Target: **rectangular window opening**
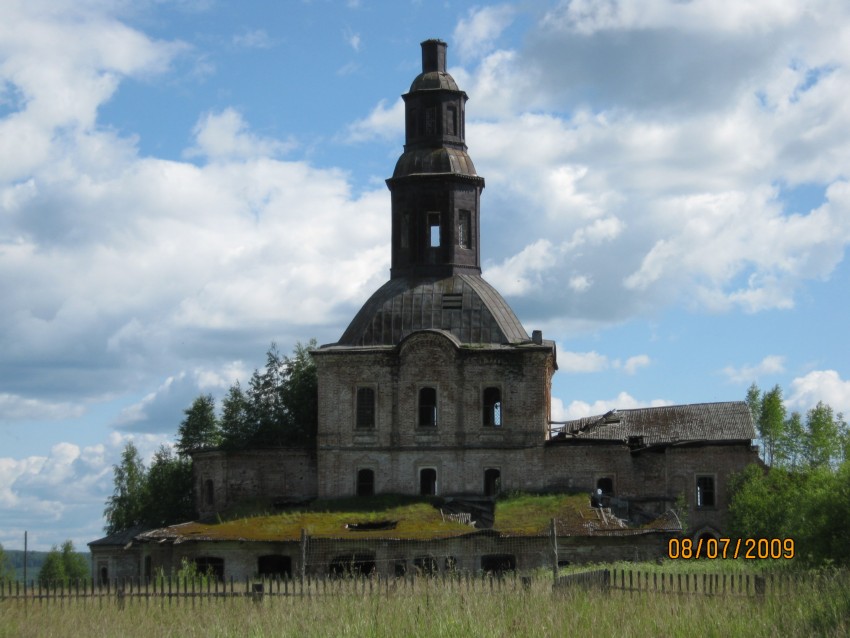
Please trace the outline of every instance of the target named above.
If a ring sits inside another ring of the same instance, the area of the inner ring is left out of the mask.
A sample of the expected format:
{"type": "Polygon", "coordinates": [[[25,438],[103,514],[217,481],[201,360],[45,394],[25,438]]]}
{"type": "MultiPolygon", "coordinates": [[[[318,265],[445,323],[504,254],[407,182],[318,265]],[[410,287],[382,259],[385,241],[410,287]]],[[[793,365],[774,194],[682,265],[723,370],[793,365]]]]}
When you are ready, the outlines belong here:
{"type": "Polygon", "coordinates": [[[356,427],[370,429],[375,427],[375,392],[373,388],[365,387],[357,388],[356,423],[356,427]]]}
{"type": "Polygon", "coordinates": [[[441,244],[440,221],[440,217],[439,213],[428,213],[429,239],[429,247],[439,247],[441,244]]]}
{"type": "Polygon", "coordinates": [[[470,233],[471,219],[470,211],[464,210],[460,210],[458,218],[458,245],[462,248],[471,248],[471,237],[470,233]]]}
{"type": "Polygon", "coordinates": [[[711,508],[715,507],[715,484],[713,476],[698,476],[696,480],[696,505],[697,509],[711,508]]]}

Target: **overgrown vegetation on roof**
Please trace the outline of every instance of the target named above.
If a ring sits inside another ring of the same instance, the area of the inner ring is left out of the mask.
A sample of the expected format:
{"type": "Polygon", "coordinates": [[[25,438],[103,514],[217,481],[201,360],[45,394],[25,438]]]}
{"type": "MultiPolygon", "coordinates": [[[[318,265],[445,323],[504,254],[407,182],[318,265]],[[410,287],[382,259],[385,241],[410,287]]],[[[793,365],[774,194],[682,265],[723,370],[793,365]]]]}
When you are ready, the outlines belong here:
{"type": "MultiPolygon", "coordinates": [[[[143,536],[151,539],[172,538],[176,540],[233,540],[266,541],[299,540],[302,529],[311,536],[342,538],[348,537],[423,540],[454,537],[476,532],[470,525],[451,520],[439,510],[443,500],[394,495],[325,500],[317,500],[308,505],[279,513],[248,512],[245,508],[218,522],[193,522],[153,531],[143,536]],[[356,531],[346,526],[381,523],[389,520],[397,523],[392,529],[361,529],[356,531]]],[[[547,535],[551,519],[557,518],[560,533],[585,534],[601,529],[620,527],[612,521],[608,523],[597,509],[592,508],[586,494],[561,494],[547,495],[514,494],[496,501],[494,530],[507,536],[547,535]]]]}

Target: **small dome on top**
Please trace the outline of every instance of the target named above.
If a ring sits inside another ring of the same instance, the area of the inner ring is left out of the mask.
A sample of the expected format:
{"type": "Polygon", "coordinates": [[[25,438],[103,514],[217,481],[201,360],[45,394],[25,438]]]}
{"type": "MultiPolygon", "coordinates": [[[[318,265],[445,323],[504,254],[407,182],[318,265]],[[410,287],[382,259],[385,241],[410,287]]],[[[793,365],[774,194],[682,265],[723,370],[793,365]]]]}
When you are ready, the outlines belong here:
{"type": "Polygon", "coordinates": [[[446,55],[447,45],[444,41],[437,39],[430,39],[421,42],[422,60],[422,72],[414,80],[410,88],[410,92],[421,90],[432,90],[445,89],[455,91],[459,90],[455,80],[446,71],[446,55]]]}

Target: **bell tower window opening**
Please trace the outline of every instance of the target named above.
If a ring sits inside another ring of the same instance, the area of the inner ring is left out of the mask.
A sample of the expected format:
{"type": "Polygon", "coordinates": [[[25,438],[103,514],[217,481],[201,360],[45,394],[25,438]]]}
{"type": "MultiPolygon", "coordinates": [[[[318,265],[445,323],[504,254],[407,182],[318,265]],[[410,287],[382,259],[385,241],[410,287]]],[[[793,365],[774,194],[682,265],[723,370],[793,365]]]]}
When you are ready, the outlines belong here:
{"type": "Polygon", "coordinates": [[[403,212],[400,217],[399,240],[401,249],[408,250],[410,242],[409,240],[410,232],[410,216],[408,212],[403,212]]]}
{"type": "Polygon", "coordinates": [[[459,210],[458,220],[457,243],[462,248],[471,248],[471,243],[470,229],[471,225],[471,213],[467,210],[459,210]]]}
{"type": "Polygon", "coordinates": [[[446,134],[450,136],[455,136],[457,133],[457,110],[455,106],[449,105],[446,112],[446,134]]]}
{"type": "Polygon", "coordinates": [[[356,428],[371,429],[375,427],[375,392],[373,388],[367,387],[361,387],[357,389],[356,400],[356,428]]]}
{"type": "Polygon", "coordinates": [[[418,424],[421,427],[437,427],[437,392],[435,388],[431,387],[424,387],[419,389],[419,407],[418,411],[419,415],[418,424]]]}
{"type": "Polygon", "coordinates": [[[502,423],[502,411],[501,390],[497,387],[486,387],[483,393],[483,425],[490,427],[501,427],[502,423]]]}
{"type": "Polygon", "coordinates": [[[440,213],[428,213],[427,219],[429,230],[429,247],[440,247],[441,243],[440,222],[440,213]]]}
{"type": "Polygon", "coordinates": [[[425,136],[432,136],[436,133],[437,129],[437,111],[436,107],[427,107],[425,114],[425,136]]]}

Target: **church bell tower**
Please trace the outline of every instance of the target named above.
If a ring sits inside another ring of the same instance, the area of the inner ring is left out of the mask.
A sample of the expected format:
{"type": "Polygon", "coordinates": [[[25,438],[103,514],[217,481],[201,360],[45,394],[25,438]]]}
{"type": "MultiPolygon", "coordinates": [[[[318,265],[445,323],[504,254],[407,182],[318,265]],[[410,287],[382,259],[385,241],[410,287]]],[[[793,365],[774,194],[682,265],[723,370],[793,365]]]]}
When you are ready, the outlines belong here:
{"type": "Polygon", "coordinates": [[[477,175],[465,143],[465,104],[468,98],[446,71],[446,42],[431,38],[422,43],[422,71],[412,82],[409,92],[404,94],[406,127],[404,151],[397,163],[392,177],[387,180],[392,202],[392,247],[391,278],[410,277],[448,277],[458,274],[480,274],[480,229],[479,222],[480,196],[484,186],[484,179],[477,175]]]}

